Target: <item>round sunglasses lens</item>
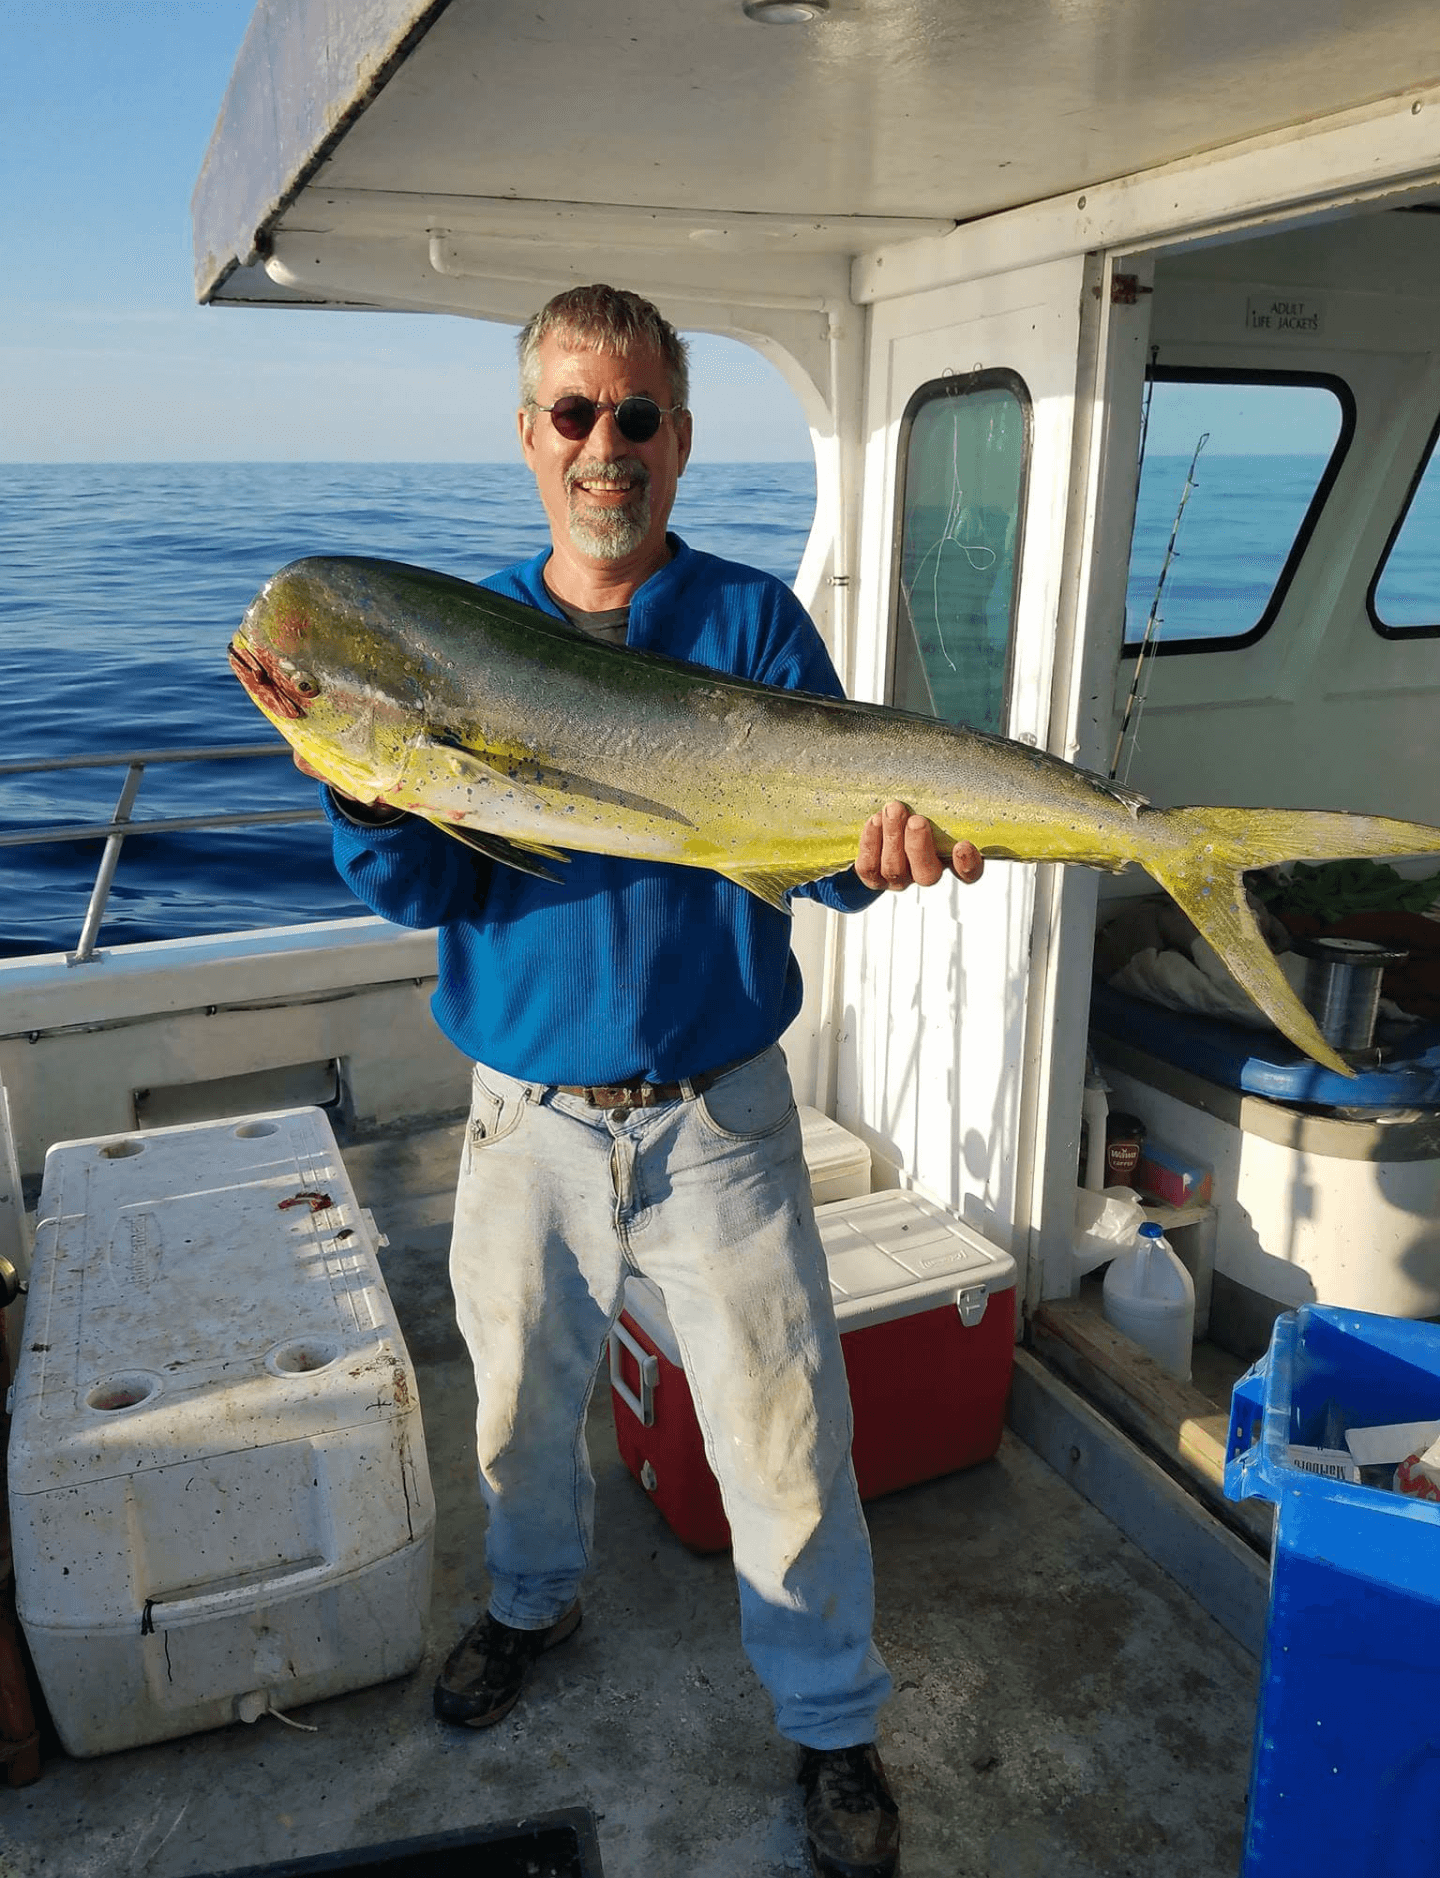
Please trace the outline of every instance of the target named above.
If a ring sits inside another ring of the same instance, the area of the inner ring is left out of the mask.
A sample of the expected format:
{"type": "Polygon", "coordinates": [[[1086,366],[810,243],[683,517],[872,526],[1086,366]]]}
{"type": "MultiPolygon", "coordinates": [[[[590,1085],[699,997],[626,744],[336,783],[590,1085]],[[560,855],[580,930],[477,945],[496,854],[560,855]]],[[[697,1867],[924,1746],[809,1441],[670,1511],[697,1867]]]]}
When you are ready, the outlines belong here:
{"type": "Polygon", "coordinates": [[[659,428],[662,416],[661,408],[649,397],[637,395],[625,398],[616,408],[616,421],[621,433],[629,442],[644,443],[654,437],[659,428]]]}
{"type": "Polygon", "coordinates": [[[588,436],[597,419],[597,406],[589,399],[576,394],[559,399],[549,410],[555,430],[567,440],[578,441],[588,436]]]}

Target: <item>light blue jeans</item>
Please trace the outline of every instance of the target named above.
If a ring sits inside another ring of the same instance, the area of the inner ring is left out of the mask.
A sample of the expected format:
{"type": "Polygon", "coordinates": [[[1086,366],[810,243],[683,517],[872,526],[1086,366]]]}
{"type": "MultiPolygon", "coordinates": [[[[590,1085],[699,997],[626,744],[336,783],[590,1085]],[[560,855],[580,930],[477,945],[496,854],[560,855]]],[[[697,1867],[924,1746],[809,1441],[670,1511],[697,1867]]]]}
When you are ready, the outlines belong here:
{"type": "Polygon", "coordinates": [[[642,1272],[662,1291],[730,1523],[746,1653],[772,1699],[782,1735],[824,1749],[870,1741],[891,1680],[872,1643],[873,1582],[869,1543],[850,1460],[851,1416],[847,1383],[787,1068],[778,1046],[727,1074],[702,1095],[647,1109],[611,1111],[477,1065],[457,1196],[450,1268],[459,1322],[476,1370],[478,1478],[489,1513],[486,1546],[493,1617],[516,1628],[544,1628],[572,1603],[590,1561],[594,1492],[584,1420],[629,1272],[642,1272]]]}

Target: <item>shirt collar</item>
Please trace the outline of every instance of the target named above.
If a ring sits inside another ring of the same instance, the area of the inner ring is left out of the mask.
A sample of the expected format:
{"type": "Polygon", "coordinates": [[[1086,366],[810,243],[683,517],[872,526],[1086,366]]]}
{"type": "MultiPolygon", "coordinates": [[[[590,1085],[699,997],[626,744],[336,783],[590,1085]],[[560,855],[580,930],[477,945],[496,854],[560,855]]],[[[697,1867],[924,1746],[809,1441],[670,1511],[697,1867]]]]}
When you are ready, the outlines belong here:
{"type": "MultiPolygon", "coordinates": [[[[636,644],[637,626],[643,631],[653,613],[676,597],[687,581],[695,552],[675,532],[667,532],[666,541],[672,551],[670,559],[643,582],[632,597],[630,604],[630,644],[636,644]]],[[[533,604],[553,617],[564,618],[563,612],[545,585],[543,572],[552,551],[548,546],[516,570],[533,604]]]]}

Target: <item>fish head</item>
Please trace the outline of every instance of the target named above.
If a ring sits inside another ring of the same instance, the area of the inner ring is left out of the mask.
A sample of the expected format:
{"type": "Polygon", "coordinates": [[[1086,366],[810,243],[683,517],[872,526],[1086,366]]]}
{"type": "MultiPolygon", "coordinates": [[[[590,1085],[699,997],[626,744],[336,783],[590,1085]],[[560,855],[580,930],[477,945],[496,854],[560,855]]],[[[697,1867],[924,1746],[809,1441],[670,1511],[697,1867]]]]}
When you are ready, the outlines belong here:
{"type": "Polygon", "coordinates": [[[404,746],[423,701],[421,676],[367,577],[365,561],[314,557],[290,564],[268,580],[246,612],[228,650],[230,666],[251,699],[313,771],[346,792],[369,800],[385,796],[394,788],[403,765],[404,746]]]}
{"type": "Polygon", "coordinates": [[[303,720],[306,714],[306,703],[318,695],[318,683],[313,677],[267,648],[257,647],[242,631],[235,635],[228,650],[229,664],[254,703],[273,721],[280,719],[291,721],[303,720]]]}

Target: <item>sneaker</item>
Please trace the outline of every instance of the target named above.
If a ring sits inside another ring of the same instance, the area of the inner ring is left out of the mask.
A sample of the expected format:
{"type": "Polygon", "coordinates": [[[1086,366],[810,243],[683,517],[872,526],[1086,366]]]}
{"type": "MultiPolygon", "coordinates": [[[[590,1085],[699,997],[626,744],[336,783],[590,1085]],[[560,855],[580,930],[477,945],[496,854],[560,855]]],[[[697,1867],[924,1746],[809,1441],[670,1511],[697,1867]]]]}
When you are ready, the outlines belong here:
{"type": "Polygon", "coordinates": [[[835,1750],[802,1749],[797,1778],[804,1791],[804,1822],[815,1872],[826,1878],[890,1878],[897,1868],[900,1833],[898,1810],[874,1744],[863,1744],[835,1750]]]}
{"type": "Polygon", "coordinates": [[[466,1632],[447,1660],[433,1690],[434,1714],[442,1721],[480,1729],[498,1722],[516,1705],[531,1665],[542,1653],[566,1640],[580,1625],[582,1613],[578,1600],[552,1624],[539,1630],[515,1629],[485,1614],[466,1632]]]}

